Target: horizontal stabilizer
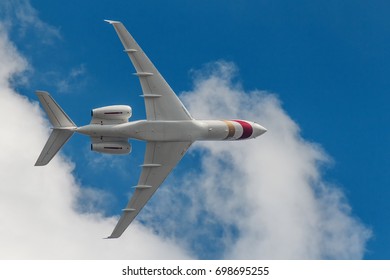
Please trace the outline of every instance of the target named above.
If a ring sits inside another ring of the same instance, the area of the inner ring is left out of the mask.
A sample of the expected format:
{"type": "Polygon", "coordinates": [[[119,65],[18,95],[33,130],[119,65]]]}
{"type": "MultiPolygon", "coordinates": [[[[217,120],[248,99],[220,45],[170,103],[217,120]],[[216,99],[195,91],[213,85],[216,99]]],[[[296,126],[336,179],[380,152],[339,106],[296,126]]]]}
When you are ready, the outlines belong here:
{"type": "Polygon", "coordinates": [[[74,123],[56,102],[50,95],[48,92],[42,91],[35,91],[40,101],[42,106],[46,112],[51,123],[54,126],[50,136],[45,145],[38,159],[35,164],[35,166],[42,166],[48,164],[50,161],[57,153],[73,134],[77,128],[77,127],[74,123]]]}
{"type": "Polygon", "coordinates": [[[51,123],[55,128],[62,127],[76,127],[76,126],[73,122],[68,116],[56,102],[47,92],[43,91],[36,91],[36,93],[40,101],[42,106],[46,112],[51,123]]]}
{"type": "Polygon", "coordinates": [[[57,153],[73,134],[74,130],[57,129],[53,129],[53,130],[40,155],[38,159],[35,164],[35,166],[43,166],[50,162],[50,161],[57,153]]]}

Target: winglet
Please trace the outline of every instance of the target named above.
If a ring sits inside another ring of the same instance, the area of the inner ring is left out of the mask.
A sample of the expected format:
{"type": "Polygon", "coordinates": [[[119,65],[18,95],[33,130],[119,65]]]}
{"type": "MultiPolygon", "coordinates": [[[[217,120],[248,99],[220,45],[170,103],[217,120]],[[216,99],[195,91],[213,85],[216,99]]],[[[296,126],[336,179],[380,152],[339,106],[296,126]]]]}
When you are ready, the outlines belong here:
{"type": "Polygon", "coordinates": [[[120,23],[120,21],[108,20],[103,20],[106,22],[110,24],[113,24],[120,23]]]}

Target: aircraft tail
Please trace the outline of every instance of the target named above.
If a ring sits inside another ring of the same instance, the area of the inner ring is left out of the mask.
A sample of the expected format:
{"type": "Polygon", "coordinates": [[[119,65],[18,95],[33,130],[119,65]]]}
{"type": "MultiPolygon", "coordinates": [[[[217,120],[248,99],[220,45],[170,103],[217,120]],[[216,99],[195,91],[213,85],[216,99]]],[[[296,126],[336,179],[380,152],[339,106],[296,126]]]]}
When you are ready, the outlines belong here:
{"type": "Polygon", "coordinates": [[[42,166],[48,164],[51,160],[74,133],[77,127],[64,111],[62,109],[49,94],[48,92],[42,91],[35,91],[38,97],[42,106],[46,112],[50,121],[53,126],[53,130],[42,151],[35,164],[35,166],[42,166]]]}

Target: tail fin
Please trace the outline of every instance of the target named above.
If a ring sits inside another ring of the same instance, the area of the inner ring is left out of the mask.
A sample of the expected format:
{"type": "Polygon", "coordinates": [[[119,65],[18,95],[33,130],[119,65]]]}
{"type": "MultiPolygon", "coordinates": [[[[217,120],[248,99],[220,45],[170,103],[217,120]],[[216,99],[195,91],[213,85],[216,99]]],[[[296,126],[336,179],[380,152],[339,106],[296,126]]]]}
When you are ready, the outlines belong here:
{"type": "Polygon", "coordinates": [[[35,91],[40,101],[42,106],[46,112],[50,121],[53,126],[53,130],[40,155],[35,164],[35,166],[42,166],[48,164],[50,161],[57,153],[73,134],[77,127],[69,117],[48,93],[44,91],[35,91]]]}

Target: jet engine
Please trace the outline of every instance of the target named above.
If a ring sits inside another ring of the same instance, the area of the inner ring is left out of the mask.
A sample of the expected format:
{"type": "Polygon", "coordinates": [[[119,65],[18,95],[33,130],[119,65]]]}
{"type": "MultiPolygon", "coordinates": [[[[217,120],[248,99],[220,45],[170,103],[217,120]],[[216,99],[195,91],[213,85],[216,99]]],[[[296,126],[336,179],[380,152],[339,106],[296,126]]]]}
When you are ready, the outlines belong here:
{"type": "Polygon", "coordinates": [[[96,124],[115,124],[124,123],[128,121],[128,120],[132,115],[132,109],[130,106],[124,105],[115,105],[111,106],[107,106],[98,108],[91,110],[91,113],[92,119],[91,123],[96,124]]]}
{"type": "Polygon", "coordinates": [[[91,146],[91,150],[94,151],[102,153],[111,154],[129,154],[131,151],[131,144],[127,142],[101,142],[99,143],[92,143],[91,146]]]}

